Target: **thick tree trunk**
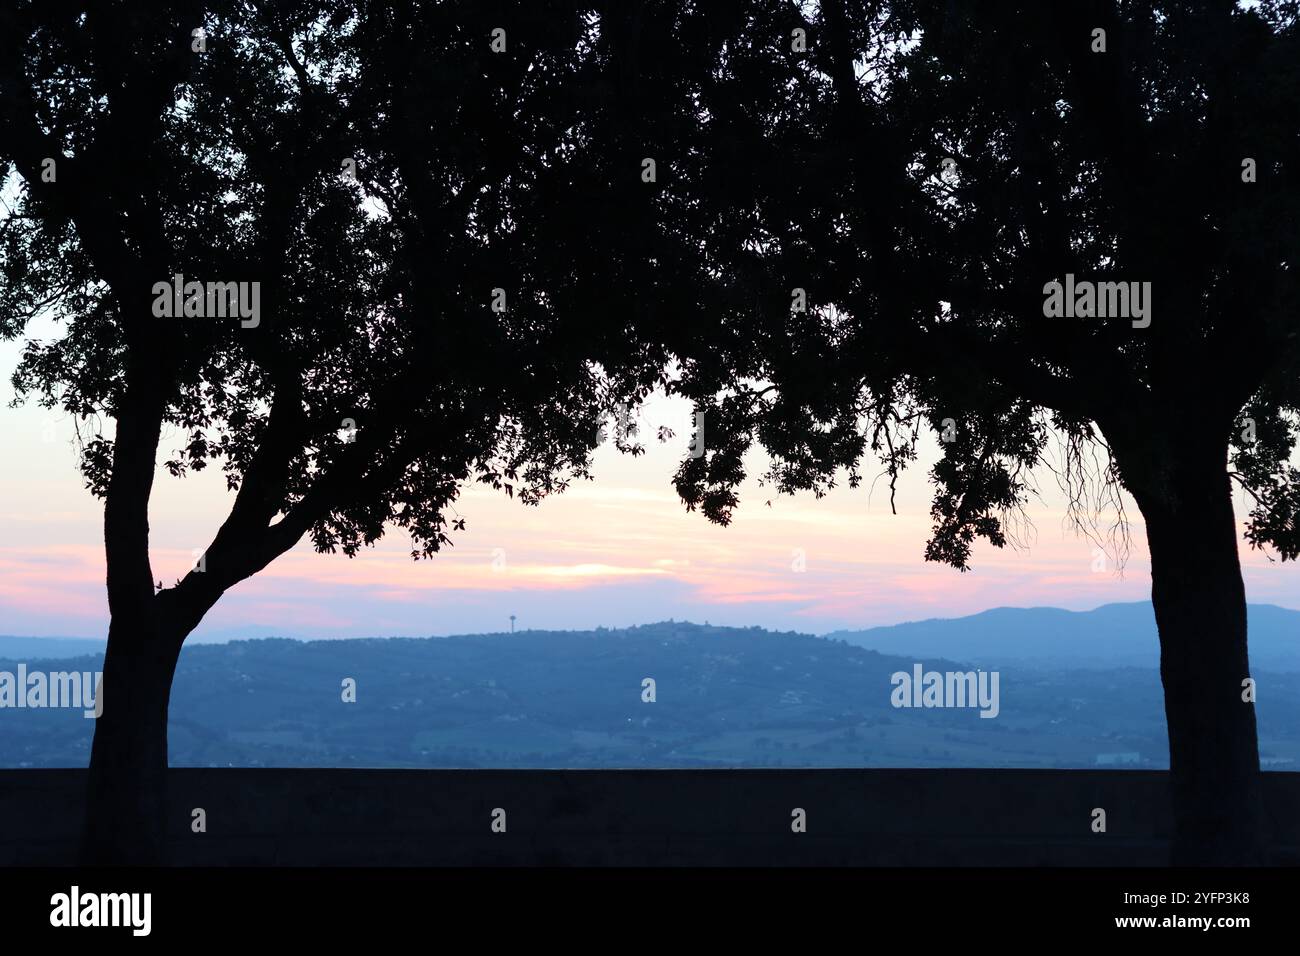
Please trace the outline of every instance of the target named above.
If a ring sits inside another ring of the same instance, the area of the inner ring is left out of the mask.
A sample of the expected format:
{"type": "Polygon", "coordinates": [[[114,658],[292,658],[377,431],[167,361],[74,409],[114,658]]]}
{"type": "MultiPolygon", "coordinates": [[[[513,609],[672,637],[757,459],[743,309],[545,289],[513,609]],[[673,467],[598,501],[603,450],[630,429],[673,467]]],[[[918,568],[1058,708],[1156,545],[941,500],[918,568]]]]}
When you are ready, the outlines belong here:
{"type": "Polygon", "coordinates": [[[1244,685],[1251,676],[1248,663],[1246,601],[1238,553],[1238,534],[1226,465],[1226,446],[1192,449],[1186,443],[1174,445],[1178,459],[1149,460],[1134,494],[1146,521],[1152,573],[1152,595],[1161,646],[1161,670],[1169,739],[1172,794],[1176,829],[1171,862],[1177,865],[1234,865],[1260,862],[1262,851],[1258,748],[1254,704],[1244,685]]]}
{"type": "Polygon", "coordinates": [[[146,606],[127,614],[115,614],[111,622],[103,673],[104,708],[96,723],[91,757],[81,857],[86,864],[153,865],[166,863],[167,811],[166,807],[167,719],[170,689],[183,637],[169,631],[159,619],[155,606],[146,606]]]}

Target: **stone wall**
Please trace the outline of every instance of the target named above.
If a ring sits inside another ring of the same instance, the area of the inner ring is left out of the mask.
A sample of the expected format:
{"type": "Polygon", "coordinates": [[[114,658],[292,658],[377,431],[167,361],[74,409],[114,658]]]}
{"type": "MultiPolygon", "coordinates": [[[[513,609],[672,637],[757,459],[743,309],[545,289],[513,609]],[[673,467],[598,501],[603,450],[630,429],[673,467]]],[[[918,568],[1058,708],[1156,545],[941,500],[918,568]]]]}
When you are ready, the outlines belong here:
{"type": "MultiPolygon", "coordinates": [[[[1147,771],[922,770],[587,771],[174,769],[170,779],[172,859],[186,865],[728,865],[737,866],[1163,865],[1170,828],[1167,774],[1147,771]],[[206,811],[207,833],[191,832],[194,808],[206,811]],[[1092,832],[1093,808],[1106,810],[1106,833],[1092,832]],[[792,811],[804,810],[807,832],[792,832],[792,811]],[[505,833],[493,832],[493,810],[505,810],[505,833]]],[[[86,776],[82,770],[0,770],[0,866],[73,863],[86,776]]],[[[1300,773],[1266,773],[1264,790],[1273,863],[1300,864],[1300,773]]]]}

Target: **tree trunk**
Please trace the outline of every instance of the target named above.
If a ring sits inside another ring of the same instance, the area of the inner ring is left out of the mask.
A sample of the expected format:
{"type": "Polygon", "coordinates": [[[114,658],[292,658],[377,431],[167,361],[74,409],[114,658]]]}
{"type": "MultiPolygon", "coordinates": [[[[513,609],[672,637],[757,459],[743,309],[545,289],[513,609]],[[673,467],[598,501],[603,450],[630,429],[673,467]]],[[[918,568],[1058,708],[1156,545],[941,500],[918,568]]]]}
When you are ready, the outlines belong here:
{"type": "Polygon", "coordinates": [[[1244,685],[1249,677],[1246,602],[1238,551],[1238,534],[1226,464],[1227,447],[1195,447],[1189,441],[1165,444],[1166,457],[1148,456],[1139,482],[1129,484],[1145,519],[1151,560],[1152,596],[1161,647],[1161,675],[1165,697],[1175,831],[1171,862],[1175,865],[1235,865],[1260,863],[1262,852],[1259,767],[1254,704],[1244,685]]]}
{"type": "Polygon", "coordinates": [[[103,671],[103,710],[96,722],[90,765],[81,858],[85,864],[156,865],[166,862],[167,809],[166,805],[167,719],[171,684],[184,635],[178,636],[160,620],[155,602],[125,614],[115,614],[111,622],[103,671]]]}

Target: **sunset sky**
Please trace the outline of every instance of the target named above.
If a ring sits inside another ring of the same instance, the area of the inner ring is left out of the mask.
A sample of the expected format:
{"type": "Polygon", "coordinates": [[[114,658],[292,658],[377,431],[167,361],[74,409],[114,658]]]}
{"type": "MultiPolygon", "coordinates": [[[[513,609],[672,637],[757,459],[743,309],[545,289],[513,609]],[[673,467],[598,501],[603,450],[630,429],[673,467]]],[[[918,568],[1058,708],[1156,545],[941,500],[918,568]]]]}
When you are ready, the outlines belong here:
{"type": "MultiPolygon", "coordinates": [[[[1080,610],[1149,597],[1149,571],[1140,518],[1128,502],[1134,547],[1124,570],[1094,571],[1096,544],[1066,528],[1063,502],[1050,473],[1039,478],[1044,500],[1028,509],[1034,526],[1020,550],[978,545],[969,574],[921,560],[930,525],[926,473],[935,456],[933,448],[900,484],[897,515],[890,514],[888,488],[838,490],[826,498],[772,496],[751,481],[732,527],[722,529],[683,509],[669,482],[684,447],[650,441],[647,455],[633,459],[603,447],[596,458],[596,479],[532,509],[476,485],[456,505],[467,526],[452,548],[431,560],[414,562],[400,528],[357,559],[316,554],[305,543],[226,595],[190,640],[261,636],[332,637],[451,634],[508,630],[514,613],[520,630],[616,627],[673,619],[820,633],[935,617],[959,616],[998,606],[1054,606],[1080,610]]],[[[12,408],[9,380],[20,347],[0,343],[1,416],[6,452],[0,484],[0,634],[101,637],[107,627],[100,506],[81,486],[70,418],[32,406],[12,408]]],[[[177,480],[159,475],[151,508],[154,573],[169,585],[191,565],[191,550],[203,548],[228,510],[230,499],[218,468],[177,480]]],[[[1249,600],[1300,609],[1300,572],[1243,547],[1249,600]]],[[[686,433],[687,407],[662,399],[647,407],[640,421],[646,436],[662,423],[686,433]]],[[[171,434],[162,447],[169,454],[179,436],[171,434]]],[[[751,476],[763,470],[756,456],[751,476]]]]}

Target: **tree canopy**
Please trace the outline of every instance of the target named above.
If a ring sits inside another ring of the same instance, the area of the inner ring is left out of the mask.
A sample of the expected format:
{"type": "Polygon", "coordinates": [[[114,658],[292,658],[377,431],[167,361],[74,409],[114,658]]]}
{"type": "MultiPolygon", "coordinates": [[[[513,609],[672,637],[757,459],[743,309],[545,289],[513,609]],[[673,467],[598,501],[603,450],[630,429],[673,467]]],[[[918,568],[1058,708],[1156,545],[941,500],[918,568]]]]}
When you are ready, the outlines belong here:
{"type": "Polygon", "coordinates": [[[1097,488],[1085,488],[1093,440],[1107,446],[1094,477],[1155,499],[1171,478],[1159,461],[1177,459],[1202,431],[1234,441],[1234,476],[1256,496],[1248,537],[1288,559],[1297,557],[1297,472],[1291,464],[1300,398],[1294,252],[1300,245],[1296,5],[1275,3],[1248,12],[1227,1],[1186,4],[855,3],[832,0],[806,21],[807,53],[790,51],[787,30],[760,32],[761,43],[728,63],[730,84],[752,97],[720,108],[751,158],[758,201],[735,205],[733,233],[713,248],[754,285],[753,299],[733,303],[735,333],[723,349],[731,363],[701,349],[683,388],[710,405],[719,442],[706,460],[685,461],[678,482],[685,499],[715,520],[729,520],[748,447],[759,444],[777,460],[768,476],[782,490],[828,488],[847,467],[850,483],[879,455],[891,477],[914,459],[921,427],[940,439],[930,558],[967,568],[976,538],[1005,543],[1005,515],[1028,500],[1030,468],[1046,464],[1053,431],[1067,442],[1062,476],[1082,521],[1095,511],[1097,488]],[[1048,283],[1150,283],[1149,327],[1127,317],[1045,314],[1048,283]],[[754,78],[777,97],[774,107],[753,93],[754,78]]]}
{"type": "MultiPolygon", "coordinates": [[[[634,400],[659,379],[659,355],[630,349],[621,314],[654,294],[653,280],[630,294],[616,229],[612,197],[643,186],[638,157],[597,156],[584,142],[584,110],[598,118],[612,95],[593,11],[566,2],[527,5],[294,3],[232,4],[22,4],[8,14],[2,120],[6,149],[23,181],[16,205],[3,222],[4,268],[0,313],[11,336],[37,313],[51,314],[64,332],[50,342],[30,341],[15,381],[20,390],[88,422],[81,465],[91,491],[110,500],[133,480],[146,494],[156,438],[163,428],[181,435],[180,448],[162,450],[171,475],[218,465],[237,494],[229,519],[207,551],[203,576],[189,575],[178,591],[201,607],[308,533],[318,550],[354,553],[395,524],[410,532],[414,553],[429,555],[448,542],[449,506],[463,482],[478,479],[532,502],[585,472],[600,419],[617,400],[634,400]],[[153,315],[154,285],[181,282],[257,282],[260,302],[258,321],[153,315]]],[[[155,583],[136,539],[133,584],[155,583]]]]}

